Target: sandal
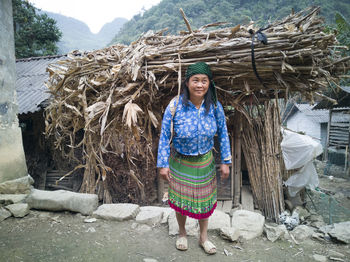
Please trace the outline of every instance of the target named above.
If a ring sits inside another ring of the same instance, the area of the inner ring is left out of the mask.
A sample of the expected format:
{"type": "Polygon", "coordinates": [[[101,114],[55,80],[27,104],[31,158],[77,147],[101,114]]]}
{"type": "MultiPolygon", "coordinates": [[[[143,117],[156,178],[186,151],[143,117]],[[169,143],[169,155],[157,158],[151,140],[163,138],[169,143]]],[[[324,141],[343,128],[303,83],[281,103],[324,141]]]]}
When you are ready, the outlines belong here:
{"type": "Polygon", "coordinates": [[[176,247],[178,250],[185,251],[188,249],[188,242],[186,237],[179,237],[176,241],[176,247]]]}
{"type": "Polygon", "coordinates": [[[211,241],[207,240],[203,243],[200,243],[200,246],[204,249],[205,253],[209,254],[211,255],[216,253],[216,248],[215,246],[211,241]]]}

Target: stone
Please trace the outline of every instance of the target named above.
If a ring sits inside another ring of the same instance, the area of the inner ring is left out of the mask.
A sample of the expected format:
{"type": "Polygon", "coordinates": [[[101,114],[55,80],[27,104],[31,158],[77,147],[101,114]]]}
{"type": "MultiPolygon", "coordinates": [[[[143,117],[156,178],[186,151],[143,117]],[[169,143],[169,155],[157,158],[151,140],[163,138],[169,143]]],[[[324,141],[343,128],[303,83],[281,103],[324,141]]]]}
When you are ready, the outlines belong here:
{"type": "Polygon", "coordinates": [[[313,235],[314,231],[311,227],[304,225],[300,225],[296,227],[289,233],[298,241],[302,241],[306,239],[311,237],[313,235]]]}
{"type": "Polygon", "coordinates": [[[329,257],[338,258],[345,258],[345,255],[336,251],[332,250],[328,250],[328,255],[329,257]]]}
{"type": "Polygon", "coordinates": [[[208,229],[209,231],[214,230],[220,230],[220,228],[230,227],[231,225],[230,220],[230,216],[223,211],[219,210],[214,210],[213,214],[209,217],[208,225],[208,229]]]}
{"type": "Polygon", "coordinates": [[[314,254],[313,257],[314,260],[320,262],[326,262],[327,261],[327,257],[323,256],[324,255],[314,254]]]}
{"type": "Polygon", "coordinates": [[[155,259],[151,258],[145,258],[144,257],[143,262],[159,262],[155,259]]]}
{"type": "Polygon", "coordinates": [[[240,236],[240,232],[237,228],[231,227],[222,227],[224,228],[220,228],[220,235],[222,238],[233,242],[238,240],[239,236],[240,236]]]}
{"type": "Polygon", "coordinates": [[[24,202],[24,201],[28,195],[26,194],[0,194],[0,204],[8,205],[18,203],[24,202]]]}
{"type": "Polygon", "coordinates": [[[308,218],[309,223],[310,221],[310,226],[312,226],[316,228],[320,228],[326,225],[326,223],[324,221],[322,216],[320,215],[315,214],[311,214],[308,218]]]}
{"type": "Polygon", "coordinates": [[[96,231],[97,230],[93,227],[89,227],[86,231],[87,232],[95,233],[96,231]]]}
{"type": "Polygon", "coordinates": [[[93,213],[96,209],[98,205],[98,196],[95,194],[78,193],[64,190],[50,191],[41,190],[33,189],[31,193],[28,197],[26,201],[29,204],[30,208],[42,210],[55,211],[67,211],[78,212],[85,215],[89,215],[93,213]]]}
{"type": "Polygon", "coordinates": [[[149,225],[151,226],[153,225],[160,224],[163,216],[164,211],[163,208],[154,206],[145,206],[140,208],[140,212],[137,215],[135,219],[136,222],[149,225]]]}
{"type": "Polygon", "coordinates": [[[163,216],[161,222],[161,224],[165,224],[169,222],[168,221],[169,216],[173,210],[172,208],[168,207],[164,207],[163,210],[163,216]]]}
{"type": "Polygon", "coordinates": [[[33,178],[29,175],[23,177],[1,183],[0,184],[0,194],[28,194],[31,192],[32,186],[34,182],[33,178]]]}
{"type": "Polygon", "coordinates": [[[95,218],[86,218],[88,219],[84,219],[84,223],[93,223],[97,221],[97,219],[95,218]]]}
{"type": "Polygon", "coordinates": [[[151,226],[147,225],[148,224],[133,223],[131,226],[131,228],[141,233],[145,233],[150,231],[152,230],[151,226]]]}
{"type": "MultiPolygon", "coordinates": [[[[198,220],[188,217],[187,218],[185,226],[187,235],[192,236],[198,236],[199,232],[199,227],[198,220]]],[[[179,230],[178,223],[177,223],[175,211],[174,210],[170,213],[168,221],[169,229],[169,235],[175,235],[179,234],[179,230]]]]}
{"type": "Polygon", "coordinates": [[[337,240],[346,244],[350,244],[350,221],[345,221],[347,222],[343,222],[332,224],[333,225],[324,226],[320,228],[320,231],[326,234],[329,234],[332,238],[337,240]]]}
{"type": "Polygon", "coordinates": [[[269,224],[265,224],[264,227],[264,231],[268,240],[269,240],[272,242],[274,242],[279,239],[283,239],[286,234],[289,234],[285,225],[269,224]]]}
{"type": "Polygon", "coordinates": [[[4,208],[0,207],[0,222],[1,222],[9,217],[13,216],[12,215],[11,212],[10,212],[4,208]]]}
{"type": "Polygon", "coordinates": [[[23,217],[29,214],[29,205],[26,203],[17,203],[15,204],[7,205],[5,208],[11,212],[14,217],[23,217]]]}
{"type": "Polygon", "coordinates": [[[140,209],[139,205],[135,204],[125,203],[120,203],[116,204],[104,204],[100,206],[97,210],[93,212],[93,216],[99,218],[107,220],[123,221],[133,219],[136,217],[140,210],[140,209]]]}
{"type": "Polygon", "coordinates": [[[257,237],[261,235],[263,231],[265,220],[264,216],[261,215],[255,212],[253,212],[245,210],[238,210],[232,213],[232,227],[233,227],[237,228],[240,232],[240,234],[244,239],[249,240],[257,237]]]}
{"type": "Polygon", "coordinates": [[[294,211],[298,213],[299,214],[299,218],[301,221],[305,221],[309,216],[310,218],[310,212],[306,209],[300,206],[297,206],[293,211],[294,213],[294,211]]]}

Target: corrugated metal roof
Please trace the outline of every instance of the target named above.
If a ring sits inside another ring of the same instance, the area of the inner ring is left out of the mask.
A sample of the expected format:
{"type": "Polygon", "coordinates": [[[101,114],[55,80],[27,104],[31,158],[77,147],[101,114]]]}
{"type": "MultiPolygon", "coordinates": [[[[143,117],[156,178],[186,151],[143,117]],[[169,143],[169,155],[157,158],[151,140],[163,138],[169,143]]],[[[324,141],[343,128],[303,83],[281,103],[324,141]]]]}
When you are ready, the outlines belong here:
{"type": "Polygon", "coordinates": [[[329,110],[325,109],[316,110],[312,110],[315,106],[316,105],[302,104],[295,104],[299,111],[303,113],[307,116],[314,121],[318,123],[324,123],[328,122],[329,118],[329,110]]]}
{"type": "Polygon", "coordinates": [[[50,64],[66,58],[66,54],[61,56],[55,56],[39,57],[24,59],[20,59],[16,60],[16,84],[17,100],[19,108],[19,114],[33,113],[41,109],[40,105],[46,100],[48,99],[50,95],[46,86],[45,87],[45,83],[48,79],[49,75],[46,71],[47,66],[50,64]]]}
{"type": "Polygon", "coordinates": [[[344,91],[348,93],[350,93],[350,86],[340,86],[340,88],[344,91]]]}

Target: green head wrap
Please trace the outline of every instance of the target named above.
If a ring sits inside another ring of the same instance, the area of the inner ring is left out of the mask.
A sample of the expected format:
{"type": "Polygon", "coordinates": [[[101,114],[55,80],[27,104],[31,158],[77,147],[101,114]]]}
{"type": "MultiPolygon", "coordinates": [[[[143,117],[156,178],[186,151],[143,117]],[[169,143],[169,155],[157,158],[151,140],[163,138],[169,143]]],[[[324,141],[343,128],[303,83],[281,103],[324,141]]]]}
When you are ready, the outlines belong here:
{"type": "Polygon", "coordinates": [[[210,81],[210,84],[209,89],[211,93],[212,97],[215,106],[216,108],[217,102],[217,95],[215,85],[213,80],[213,76],[209,66],[204,62],[198,62],[196,63],[191,65],[187,68],[186,75],[186,80],[188,81],[191,76],[198,74],[203,74],[207,75],[210,81]]]}

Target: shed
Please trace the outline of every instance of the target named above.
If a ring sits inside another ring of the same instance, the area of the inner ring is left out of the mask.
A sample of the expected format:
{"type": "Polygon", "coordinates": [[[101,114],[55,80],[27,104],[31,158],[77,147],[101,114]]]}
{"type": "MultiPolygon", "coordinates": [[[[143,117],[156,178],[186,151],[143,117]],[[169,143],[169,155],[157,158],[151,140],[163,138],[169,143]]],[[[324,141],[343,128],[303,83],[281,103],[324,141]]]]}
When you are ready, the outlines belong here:
{"type": "MultiPolygon", "coordinates": [[[[52,150],[53,146],[49,141],[45,139],[45,124],[43,112],[51,96],[45,84],[49,77],[49,73],[46,70],[49,64],[54,63],[66,58],[66,55],[60,55],[58,56],[53,56],[37,57],[21,59],[16,59],[16,92],[17,96],[19,124],[22,130],[23,145],[29,174],[34,178],[35,182],[34,187],[41,189],[51,189],[55,187],[55,180],[60,177],[66,172],[57,171],[57,161],[53,160],[60,157],[52,157],[56,153],[52,150]]],[[[72,189],[72,183],[68,178],[59,185],[72,189]]]]}
{"type": "Polygon", "coordinates": [[[283,121],[283,125],[292,130],[298,132],[302,132],[316,140],[322,144],[323,148],[325,148],[327,140],[327,131],[329,116],[329,111],[326,109],[313,109],[316,105],[305,104],[301,103],[296,103],[294,102],[288,111],[284,115],[283,121]]]}

